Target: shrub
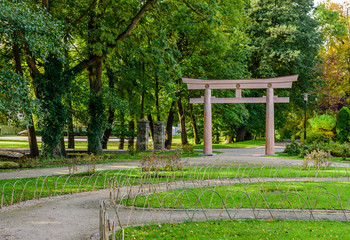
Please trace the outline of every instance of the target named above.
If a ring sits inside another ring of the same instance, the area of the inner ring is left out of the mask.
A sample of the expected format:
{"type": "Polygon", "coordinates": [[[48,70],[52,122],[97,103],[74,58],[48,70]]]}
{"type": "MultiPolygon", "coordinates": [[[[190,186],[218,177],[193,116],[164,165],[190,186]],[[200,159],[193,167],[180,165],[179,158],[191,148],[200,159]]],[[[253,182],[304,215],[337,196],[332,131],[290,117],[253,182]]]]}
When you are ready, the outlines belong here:
{"type": "Polygon", "coordinates": [[[178,153],[171,154],[167,155],[163,154],[157,154],[153,152],[148,155],[143,155],[140,161],[140,166],[142,170],[147,172],[154,171],[158,172],[160,170],[181,170],[183,166],[183,163],[182,163],[178,153]]]}
{"type": "Polygon", "coordinates": [[[194,149],[193,145],[186,143],[188,144],[183,145],[183,150],[184,154],[185,154],[189,155],[194,153],[194,149]]]}
{"type": "Polygon", "coordinates": [[[314,117],[309,119],[308,121],[313,132],[330,132],[336,127],[336,123],[337,121],[335,116],[330,115],[326,114],[321,114],[323,115],[318,115],[314,117]]]}
{"type": "Polygon", "coordinates": [[[326,167],[326,168],[331,165],[331,156],[329,151],[328,153],[322,150],[314,150],[311,152],[306,152],[303,163],[303,167],[304,169],[308,167],[309,163],[313,163],[314,167],[317,169],[318,169],[322,166],[326,167]]]}
{"type": "Polygon", "coordinates": [[[66,159],[66,163],[68,164],[68,169],[70,174],[74,174],[78,170],[77,166],[80,165],[85,165],[89,168],[87,170],[89,175],[95,172],[96,168],[96,163],[97,161],[102,159],[104,157],[102,156],[92,154],[88,155],[89,154],[80,154],[79,156],[72,158],[70,158],[66,159]]]}
{"type": "Polygon", "coordinates": [[[350,128],[350,109],[346,107],[343,107],[339,112],[337,116],[337,123],[336,127],[337,135],[338,140],[343,143],[344,142],[348,141],[349,134],[350,128]]]}
{"type": "Polygon", "coordinates": [[[18,168],[20,167],[18,163],[10,161],[6,161],[4,162],[0,162],[0,169],[13,169],[18,168]]]}
{"type": "Polygon", "coordinates": [[[336,135],[332,132],[309,132],[307,135],[307,142],[311,143],[315,143],[328,142],[332,140],[334,140],[336,135]]]}
{"type": "Polygon", "coordinates": [[[39,160],[36,158],[35,158],[24,157],[20,159],[19,158],[18,163],[21,168],[31,168],[35,167],[39,164],[39,160]]]}
{"type": "Polygon", "coordinates": [[[294,141],[295,142],[290,143],[292,144],[287,144],[285,148],[285,152],[289,155],[293,156],[297,156],[300,155],[301,151],[300,147],[298,143],[294,141]]]}

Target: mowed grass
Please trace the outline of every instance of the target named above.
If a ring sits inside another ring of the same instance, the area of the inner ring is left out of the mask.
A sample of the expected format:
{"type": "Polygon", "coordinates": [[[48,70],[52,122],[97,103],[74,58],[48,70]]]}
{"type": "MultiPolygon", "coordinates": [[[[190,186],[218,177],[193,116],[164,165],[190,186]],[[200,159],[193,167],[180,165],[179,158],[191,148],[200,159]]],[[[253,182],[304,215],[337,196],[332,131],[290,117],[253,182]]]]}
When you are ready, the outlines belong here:
{"type": "Polygon", "coordinates": [[[253,240],[257,239],[265,240],[272,239],[276,240],[297,239],[349,239],[349,232],[350,222],[322,221],[301,221],[279,220],[237,220],[233,221],[223,220],[218,221],[196,222],[189,222],[169,224],[156,224],[125,228],[125,239],[178,239],[209,240],[218,239],[223,240],[242,239],[253,240]]]}
{"type": "MultiPolygon", "coordinates": [[[[265,144],[265,140],[249,140],[251,141],[247,141],[231,143],[213,144],[213,149],[237,148],[246,148],[260,146],[265,144]]],[[[28,141],[22,140],[0,140],[0,148],[29,148],[29,144],[28,141]]],[[[171,149],[177,149],[182,147],[181,144],[181,138],[178,136],[174,136],[171,149]]],[[[80,142],[76,141],[75,144],[75,149],[87,149],[87,142],[80,142]]],[[[119,149],[119,142],[108,142],[107,149],[119,149]]],[[[203,149],[203,144],[199,145],[192,146],[196,149],[203,149]]],[[[124,145],[124,150],[127,150],[127,141],[124,145]]],[[[191,139],[188,140],[192,144],[195,142],[191,139]]],[[[38,142],[38,147],[41,148],[41,142],[38,142]]],[[[66,141],[65,144],[66,148],[68,147],[68,143],[66,141]]],[[[152,144],[150,142],[150,148],[152,148],[152,144]]]]}
{"type": "MultiPolygon", "coordinates": [[[[273,157],[279,158],[292,159],[300,159],[302,160],[303,158],[299,156],[292,156],[287,154],[289,153],[277,152],[276,153],[277,156],[270,156],[273,157]]],[[[350,158],[346,158],[345,160],[341,157],[333,157],[330,159],[334,162],[337,162],[350,163],[350,158]]]]}
{"type": "Polygon", "coordinates": [[[156,193],[153,193],[147,196],[139,196],[132,199],[124,199],[120,201],[125,204],[139,207],[166,208],[193,209],[221,209],[226,208],[230,209],[247,208],[278,209],[316,209],[339,210],[350,210],[350,182],[268,182],[264,183],[245,184],[241,183],[227,186],[197,188],[193,188],[156,193]]]}
{"type": "Polygon", "coordinates": [[[195,168],[190,168],[186,167],[181,170],[172,171],[145,172],[140,169],[125,169],[119,170],[97,171],[91,175],[83,172],[70,175],[56,175],[44,177],[8,179],[0,180],[0,200],[5,205],[31,199],[64,194],[68,194],[85,191],[91,191],[108,187],[107,180],[112,178],[117,183],[122,185],[126,183],[136,185],[151,183],[179,181],[194,180],[198,181],[212,179],[258,178],[269,177],[277,178],[292,177],[313,177],[317,176],[330,177],[344,177],[348,176],[347,168],[332,168],[316,170],[312,168],[305,170],[297,167],[265,168],[195,168]]]}
{"type": "MultiPolygon", "coordinates": [[[[212,144],[213,149],[218,149],[237,148],[248,148],[260,146],[265,144],[265,140],[248,140],[250,141],[236,142],[232,143],[228,143],[212,144]]],[[[197,149],[203,149],[203,144],[199,144],[201,145],[194,145],[194,148],[197,149]]]]}

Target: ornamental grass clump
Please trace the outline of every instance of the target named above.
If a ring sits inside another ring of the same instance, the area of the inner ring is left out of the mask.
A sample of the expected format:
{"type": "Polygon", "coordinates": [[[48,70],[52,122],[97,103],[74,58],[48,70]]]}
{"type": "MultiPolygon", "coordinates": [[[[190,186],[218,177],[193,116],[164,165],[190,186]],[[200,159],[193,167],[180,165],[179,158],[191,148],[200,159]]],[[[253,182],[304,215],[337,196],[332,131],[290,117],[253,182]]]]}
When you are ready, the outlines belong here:
{"type": "Polygon", "coordinates": [[[306,152],[303,163],[303,168],[305,169],[310,165],[308,164],[312,163],[316,169],[320,169],[322,166],[326,168],[330,166],[331,164],[331,156],[329,151],[327,152],[318,149],[310,152],[306,151],[306,152]]]}
{"type": "Polygon", "coordinates": [[[183,163],[182,163],[178,153],[168,154],[157,154],[153,152],[148,155],[143,155],[140,161],[140,166],[142,170],[148,172],[153,171],[157,172],[161,170],[166,171],[182,170],[183,167],[183,163]]]}

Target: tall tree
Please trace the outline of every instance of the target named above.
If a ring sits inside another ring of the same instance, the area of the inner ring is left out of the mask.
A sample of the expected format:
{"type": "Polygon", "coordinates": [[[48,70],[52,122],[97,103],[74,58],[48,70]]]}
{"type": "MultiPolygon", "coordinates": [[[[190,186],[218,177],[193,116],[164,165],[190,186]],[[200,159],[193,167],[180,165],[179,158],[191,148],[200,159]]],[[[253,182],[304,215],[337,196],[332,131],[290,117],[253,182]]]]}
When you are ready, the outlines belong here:
{"type": "Polygon", "coordinates": [[[322,61],[319,65],[319,70],[322,74],[314,81],[315,89],[316,87],[315,93],[319,99],[320,111],[338,111],[345,105],[349,104],[350,90],[350,30],[350,17],[346,6],[335,4],[322,5],[318,6],[316,12],[316,17],[319,21],[323,35],[326,40],[325,43],[319,53],[322,61]]]}

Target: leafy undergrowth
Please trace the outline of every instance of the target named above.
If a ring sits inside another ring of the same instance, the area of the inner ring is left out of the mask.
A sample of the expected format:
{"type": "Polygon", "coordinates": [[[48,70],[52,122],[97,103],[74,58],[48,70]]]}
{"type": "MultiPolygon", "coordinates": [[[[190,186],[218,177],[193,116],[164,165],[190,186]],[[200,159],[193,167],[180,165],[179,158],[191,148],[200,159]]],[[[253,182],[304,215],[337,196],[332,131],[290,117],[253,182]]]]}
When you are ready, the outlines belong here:
{"type": "Polygon", "coordinates": [[[265,221],[257,220],[246,220],[228,221],[223,220],[219,221],[197,222],[189,222],[170,224],[157,224],[125,228],[125,239],[188,239],[201,240],[206,239],[210,240],[215,239],[227,240],[236,239],[259,239],[263,240],[272,239],[278,240],[293,239],[349,239],[348,233],[350,225],[350,222],[320,221],[299,221],[277,220],[269,220],[265,221]]]}
{"type": "MultiPolygon", "coordinates": [[[[126,154],[104,154],[97,158],[96,159],[96,164],[110,163],[115,162],[138,161],[144,156],[147,156],[153,153],[151,150],[147,152],[142,152],[134,155],[126,154]]],[[[27,159],[28,165],[32,166],[31,168],[46,168],[59,167],[63,167],[71,165],[75,158],[59,158],[57,159],[35,159],[32,161],[31,159],[27,159]]],[[[194,157],[200,157],[201,152],[196,151],[190,154],[186,154],[182,152],[176,151],[168,151],[164,152],[158,152],[155,154],[162,155],[170,155],[179,152],[179,157],[183,158],[194,157]]],[[[0,172],[16,171],[21,170],[25,170],[30,169],[29,167],[25,167],[18,169],[18,168],[8,169],[1,169],[0,165],[0,172]]],[[[76,165],[85,165],[84,161],[80,162],[82,163],[77,162],[76,165]]],[[[82,156],[87,154],[79,154],[82,156]]],[[[214,153],[219,153],[218,151],[214,153]]]]}
{"type": "Polygon", "coordinates": [[[120,200],[124,204],[140,207],[165,208],[194,209],[221,209],[226,208],[230,209],[249,208],[276,209],[313,209],[342,210],[340,209],[350,210],[349,202],[350,196],[350,182],[268,182],[264,183],[256,183],[248,184],[242,183],[226,186],[198,188],[193,188],[148,194],[147,196],[138,196],[134,198],[120,200]]]}

